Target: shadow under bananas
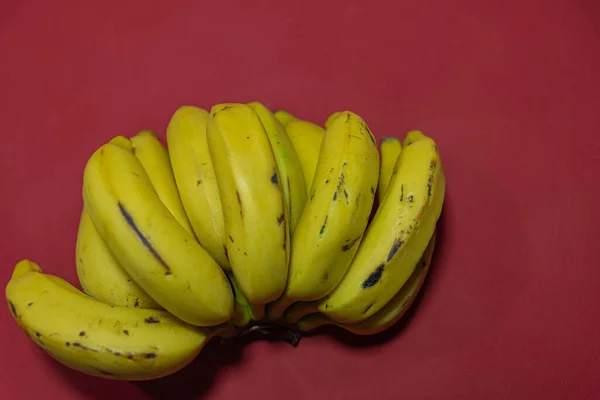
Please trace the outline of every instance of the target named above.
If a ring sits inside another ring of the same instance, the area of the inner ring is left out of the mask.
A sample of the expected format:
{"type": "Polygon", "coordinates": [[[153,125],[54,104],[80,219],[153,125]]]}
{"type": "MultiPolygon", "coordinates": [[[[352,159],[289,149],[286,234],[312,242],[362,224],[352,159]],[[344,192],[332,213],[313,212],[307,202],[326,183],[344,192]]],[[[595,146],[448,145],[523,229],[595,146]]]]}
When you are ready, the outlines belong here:
{"type": "Polygon", "coordinates": [[[171,399],[184,400],[196,400],[208,395],[217,379],[219,374],[229,367],[241,362],[246,341],[239,337],[235,337],[227,340],[213,339],[188,366],[173,374],[156,380],[136,382],[131,383],[144,393],[146,399],[161,400],[171,399]]]}
{"type": "Polygon", "coordinates": [[[244,349],[250,342],[261,340],[272,342],[279,342],[284,341],[295,347],[299,344],[300,337],[299,333],[294,331],[285,329],[269,323],[260,323],[248,327],[238,335],[224,340],[216,338],[209,342],[202,351],[191,364],[176,373],[163,378],[149,381],[136,382],[132,383],[145,394],[146,398],[156,400],[196,400],[208,395],[217,379],[219,374],[224,372],[228,368],[242,361],[244,349]]]}
{"type": "Polygon", "coordinates": [[[437,269],[437,260],[443,259],[445,236],[447,231],[445,228],[445,213],[442,212],[438,221],[437,228],[437,239],[429,270],[423,283],[413,302],[401,319],[391,327],[383,331],[373,335],[357,335],[335,325],[325,325],[303,334],[303,337],[308,338],[313,336],[326,334],[335,340],[347,346],[356,348],[365,347],[380,346],[391,340],[395,339],[405,329],[409,326],[413,317],[418,311],[422,298],[427,295],[428,288],[435,277],[437,269]]]}

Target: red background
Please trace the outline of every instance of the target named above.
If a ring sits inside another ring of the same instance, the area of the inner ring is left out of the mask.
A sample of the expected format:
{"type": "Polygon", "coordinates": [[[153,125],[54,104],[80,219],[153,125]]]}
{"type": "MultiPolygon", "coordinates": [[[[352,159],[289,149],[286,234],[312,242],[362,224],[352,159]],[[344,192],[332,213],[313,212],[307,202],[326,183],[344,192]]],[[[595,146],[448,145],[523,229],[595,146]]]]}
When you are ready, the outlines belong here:
{"type": "Polygon", "coordinates": [[[254,341],[245,345],[209,345],[190,369],[164,380],[141,384],[101,380],[70,371],[43,354],[19,330],[5,307],[0,307],[0,398],[21,400],[50,396],[62,399],[201,399],[382,399],[600,399],[600,332],[599,303],[600,271],[593,247],[599,238],[600,84],[600,3],[595,0],[481,1],[477,0],[329,1],[196,1],[164,2],[152,7],[148,1],[103,2],[2,0],[0,7],[0,66],[1,180],[0,277],[4,286],[16,260],[27,257],[40,263],[45,270],[75,282],[74,249],[80,208],[83,166],[93,151],[115,134],[131,135],[146,127],[163,135],[171,114],[183,103],[207,107],[219,102],[260,100],[273,109],[286,108],[301,117],[321,123],[332,110],[349,109],[363,116],[377,136],[405,134],[409,129],[423,129],[438,142],[446,169],[448,188],[435,261],[423,295],[411,318],[391,332],[361,340],[332,328],[305,339],[296,350],[281,342],[254,341]]]}

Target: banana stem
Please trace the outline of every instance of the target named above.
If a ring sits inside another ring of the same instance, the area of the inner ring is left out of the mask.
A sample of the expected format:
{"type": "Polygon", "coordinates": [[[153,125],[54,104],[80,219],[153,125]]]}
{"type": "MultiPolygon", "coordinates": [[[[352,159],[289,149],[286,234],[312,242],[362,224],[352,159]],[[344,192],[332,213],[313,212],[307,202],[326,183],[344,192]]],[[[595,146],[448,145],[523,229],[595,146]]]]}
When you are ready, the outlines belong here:
{"type": "Polygon", "coordinates": [[[287,342],[294,347],[298,345],[302,337],[301,332],[291,328],[284,326],[276,324],[270,323],[259,323],[251,326],[243,331],[239,336],[245,336],[253,334],[259,334],[262,336],[267,336],[275,334],[287,342]]]}

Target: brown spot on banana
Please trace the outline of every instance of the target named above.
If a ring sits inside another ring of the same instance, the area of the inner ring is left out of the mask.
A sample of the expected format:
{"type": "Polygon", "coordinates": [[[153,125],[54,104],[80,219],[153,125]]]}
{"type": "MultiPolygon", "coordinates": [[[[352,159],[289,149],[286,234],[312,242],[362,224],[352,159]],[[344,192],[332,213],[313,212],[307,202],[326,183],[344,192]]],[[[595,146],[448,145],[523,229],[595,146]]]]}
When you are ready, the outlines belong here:
{"type": "Polygon", "coordinates": [[[160,323],[160,320],[153,316],[150,316],[143,321],[148,324],[153,324],[160,323]]]}
{"type": "Polygon", "coordinates": [[[322,236],[325,230],[328,219],[328,214],[325,218],[324,222],[319,232],[319,235],[322,236]]]}
{"type": "MultiPolygon", "coordinates": [[[[82,350],[88,351],[96,353],[100,352],[97,349],[91,348],[82,344],[78,342],[73,342],[72,345],[73,347],[78,348],[82,350]]],[[[67,342],[67,346],[69,346],[69,342],[67,342]]]]}
{"type": "Polygon", "coordinates": [[[236,195],[240,210],[240,214],[242,225],[244,222],[244,218],[243,205],[239,191],[236,190],[236,195]]]}
{"type": "Polygon", "coordinates": [[[362,235],[354,239],[350,239],[346,241],[348,242],[342,246],[342,252],[345,252],[349,250],[361,239],[362,235]]]}

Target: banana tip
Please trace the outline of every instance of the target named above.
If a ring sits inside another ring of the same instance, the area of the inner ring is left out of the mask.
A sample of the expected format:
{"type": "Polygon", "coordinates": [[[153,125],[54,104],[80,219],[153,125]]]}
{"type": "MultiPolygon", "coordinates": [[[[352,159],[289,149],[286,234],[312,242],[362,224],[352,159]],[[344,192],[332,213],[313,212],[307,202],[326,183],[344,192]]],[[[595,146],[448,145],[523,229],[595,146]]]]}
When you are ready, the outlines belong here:
{"type": "Polygon", "coordinates": [[[16,264],[12,275],[12,279],[18,278],[32,272],[42,273],[42,269],[35,262],[25,259],[20,261],[16,264]]]}

